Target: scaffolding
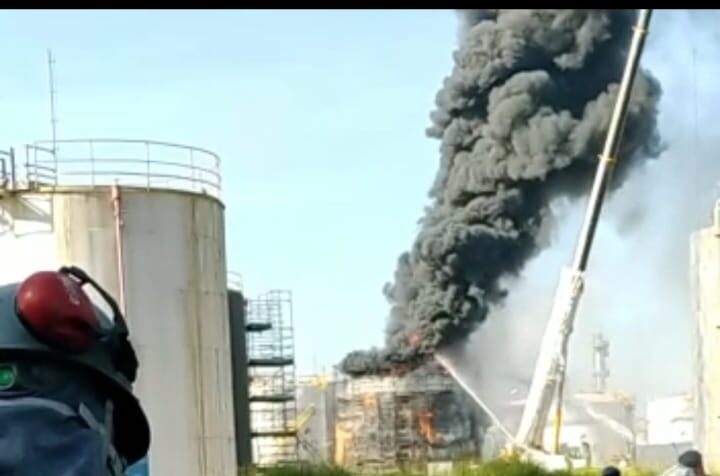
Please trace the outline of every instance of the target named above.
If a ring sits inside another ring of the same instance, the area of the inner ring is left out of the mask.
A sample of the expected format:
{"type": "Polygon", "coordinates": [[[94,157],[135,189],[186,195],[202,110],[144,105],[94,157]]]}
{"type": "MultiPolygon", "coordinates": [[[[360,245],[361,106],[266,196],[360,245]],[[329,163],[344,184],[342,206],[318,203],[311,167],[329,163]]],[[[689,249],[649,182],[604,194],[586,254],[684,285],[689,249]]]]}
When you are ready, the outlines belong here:
{"type": "Polygon", "coordinates": [[[290,463],[298,460],[298,441],[296,429],[297,416],[293,325],[292,310],[292,297],[290,291],[274,290],[255,299],[247,300],[247,322],[248,364],[250,384],[249,395],[251,419],[251,433],[254,462],[259,468],[281,463],[290,463]]]}

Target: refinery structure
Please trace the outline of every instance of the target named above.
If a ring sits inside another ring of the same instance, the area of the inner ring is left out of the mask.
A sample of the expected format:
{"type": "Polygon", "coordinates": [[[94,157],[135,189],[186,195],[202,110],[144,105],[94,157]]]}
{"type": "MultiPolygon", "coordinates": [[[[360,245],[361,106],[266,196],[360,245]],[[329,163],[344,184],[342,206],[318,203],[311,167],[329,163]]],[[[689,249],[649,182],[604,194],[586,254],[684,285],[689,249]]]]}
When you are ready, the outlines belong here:
{"type": "MultiPolygon", "coordinates": [[[[202,149],[159,142],[102,139],[58,142],[55,151],[43,144],[28,146],[21,160],[12,150],[2,153],[2,244],[10,257],[23,256],[1,270],[4,281],[19,280],[36,269],[52,269],[69,262],[84,267],[115,295],[126,310],[142,364],[137,389],[153,424],[153,443],[147,459],[149,474],[233,475],[239,467],[260,467],[303,461],[337,464],[351,469],[380,472],[496,457],[507,445],[506,435],[495,426],[492,418],[442,366],[428,364],[415,372],[354,377],[338,373],[299,377],[296,373],[292,293],[277,289],[255,297],[245,297],[239,279],[225,268],[224,208],[220,199],[219,157],[202,149]],[[170,173],[162,169],[170,164],[183,172],[170,173]],[[166,279],[152,278],[159,271],[166,279]]],[[[690,393],[650,401],[641,409],[630,396],[611,389],[612,372],[607,363],[611,345],[602,335],[595,335],[592,353],[594,388],[566,397],[561,445],[563,456],[575,466],[624,462],[661,465],[671,463],[678,448],[701,446],[711,466],[719,459],[710,443],[719,429],[713,383],[716,322],[719,312],[713,290],[720,280],[720,204],[715,209],[713,225],[692,235],[691,260],[699,353],[697,387],[690,393]]],[[[493,410],[520,421],[525,401],[508,399],[508,407],[493,410]]],[[[549,421],[543,431],[545,440],[551,440],[555,429],[549,421]]]]}
{"type": "Polygon", "coordinates": [[[335,438],[333,463],[348,467],[371,471],[388,470],[436,461],[448,461],[479,456],[483,424],[482,415],[444,369],[428,366],[402,376],[370,376],[346,380],[336,387],[335,438]]]}
{"type": "MultiPolygon", "coordinates": [[[[217,154],[197,147],[149,140],[111,139],[52,140],[0,152],[0,244],[6,255],[0,274],[2,282],[18,282],[39,269],[55,269],[68,264],[82,267],[116,298],[126,316],[141,365],[135,390],[151,421],[153,444],[137,475],[234,476],[241,469],[307,462],[337,465],[359,472],[436,471],[462,461],[474,462],[517,452],[545,462],[575,467],[625,464],[659,468],[673,463],[680,450],[695,447],[703,451],[709,471],[720,471],[720,452],[713,444],[720,436],[719,358],[720,301],[716,291],[720,282],[720,200],[715,206],[712,224],[689,237],[690,272],[693,294],[692,312],[696,333],[697,364],[694,389],[641,403],[614,385],[609,360],[613,342],[598,332],[585,356],[592,364],[592,388],[564,394],[565,360],[576,307],[581,295],[593,231],[597,224],[609,165],[617,154],[619,135],[610,134],[604,150],[574,263],[564,270],[545,339],[538,350],[533,380],[518,394],[508,395],[502,408],[488,408],[482,401],[482,388],[474,388],[438,354],[411,371],[399,366],[395,371],[349,375],[337,369],[328,374],[300,375],[296,366],[292,291],[274,289],[257,296],[246,296],[241,279],[227,267],[221,164],[217,154]]],[[[629,66],[618,96],[629,93],[633,70],[629,66]]],[[[623,122],[621,99],[610,128],[623,122]]],[[[650,19],[641,15],[635,32],[640,36],[650,19]]],[[[640,41],[637,36],[629,65],[639,57],[640,41]]]]}

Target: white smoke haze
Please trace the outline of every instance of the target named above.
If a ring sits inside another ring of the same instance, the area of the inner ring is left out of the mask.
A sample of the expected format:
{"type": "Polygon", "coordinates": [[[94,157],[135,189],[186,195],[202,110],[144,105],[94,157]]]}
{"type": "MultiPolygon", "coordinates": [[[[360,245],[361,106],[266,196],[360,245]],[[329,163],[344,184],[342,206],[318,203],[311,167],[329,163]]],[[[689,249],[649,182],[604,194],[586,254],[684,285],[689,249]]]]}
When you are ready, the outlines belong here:
{"type": "MultiPolygon", "coordinates": [[[[591,254],[585,288],[570,345],[568,392],[592,390],[592,335],[600,331],[610,340],[609,388],[634,395],[641,405],[651,398],[692,391],[693,379],[693,339],[694,325],[689,292],[689,234],[696,228],[707,225],[720,177],[720,160],[715,156],[720,144],[720,132],[715,127],[720,94],[720,12],[655,10],[642,63],[659,79],[662,89],[659,124],[662,139],[668,147],[659,160],[645,162],[606,203],[591,254]]],[[[570,263],[586,204],[584,200],[572,204],[556,203],[551,247],[532,260],[510,286],[508,297],[501,307],[494,309],[464,347],[444,350],[490,408],[497,412],[512,399],[524,399],[531,379],[535,360],[562,266],[570,263]]],[[[517,421],[506,416],[505,425],[513,432],[517,430],[517,421]]]]}

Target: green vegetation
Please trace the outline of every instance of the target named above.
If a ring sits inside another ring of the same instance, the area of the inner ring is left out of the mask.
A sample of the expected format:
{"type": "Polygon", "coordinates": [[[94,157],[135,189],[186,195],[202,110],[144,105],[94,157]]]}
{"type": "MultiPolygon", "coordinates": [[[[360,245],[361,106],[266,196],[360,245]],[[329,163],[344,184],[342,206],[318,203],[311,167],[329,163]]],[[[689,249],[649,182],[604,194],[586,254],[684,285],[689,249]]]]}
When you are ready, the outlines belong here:
{"type": "MultiPolygon", "coordinates": [[[[580,469],[568,471],[548,471],[534,464],[516,459],[499,459],[479,464],[467,462],[455,463],[451,476],[599,476],[601,469],[580,469]]],[[[366,476],[362,474],[333,466],[323,465],[300,464],[289,466],[279,466],[262,470],[262,476],[366,476]]],[[[623,476],[656,476],[655,472],[649,470],[637,468],[627,468],[622,470],[623,476]]],[[[425,472],[404,471],[391,474],[386,474],[383,476],[415,476],[426,474],[425,472]]]]}

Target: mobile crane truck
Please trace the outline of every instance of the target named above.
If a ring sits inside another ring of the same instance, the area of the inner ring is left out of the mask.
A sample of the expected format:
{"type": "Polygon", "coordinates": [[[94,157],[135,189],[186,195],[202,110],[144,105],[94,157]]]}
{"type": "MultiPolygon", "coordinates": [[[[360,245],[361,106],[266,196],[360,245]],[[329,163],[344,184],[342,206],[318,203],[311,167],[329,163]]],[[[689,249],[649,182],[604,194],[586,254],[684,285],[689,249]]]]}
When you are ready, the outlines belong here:
{"type": "Polygon", "coordinates": [[[530,388],[514,443],[521,451],[531,449],[529,456],[549,466],[565,464],[560,461],[560,435],[562,424],[562,408],[569,338],[572,332],[580,298],[583,292],[584,278],[595,233],[612,170],[618,154],[630,96],[639,65],[652,10],[645,9],[639,11],[623,76],[620,85],[608,132],[591,191],[585,216],[572,264],[562,270],[550,317],[544,333],[530,388]],[[537,451],[543,449],[543,436],[552,407],[555,401],[555,428],[552,455],[537,451]]]}

